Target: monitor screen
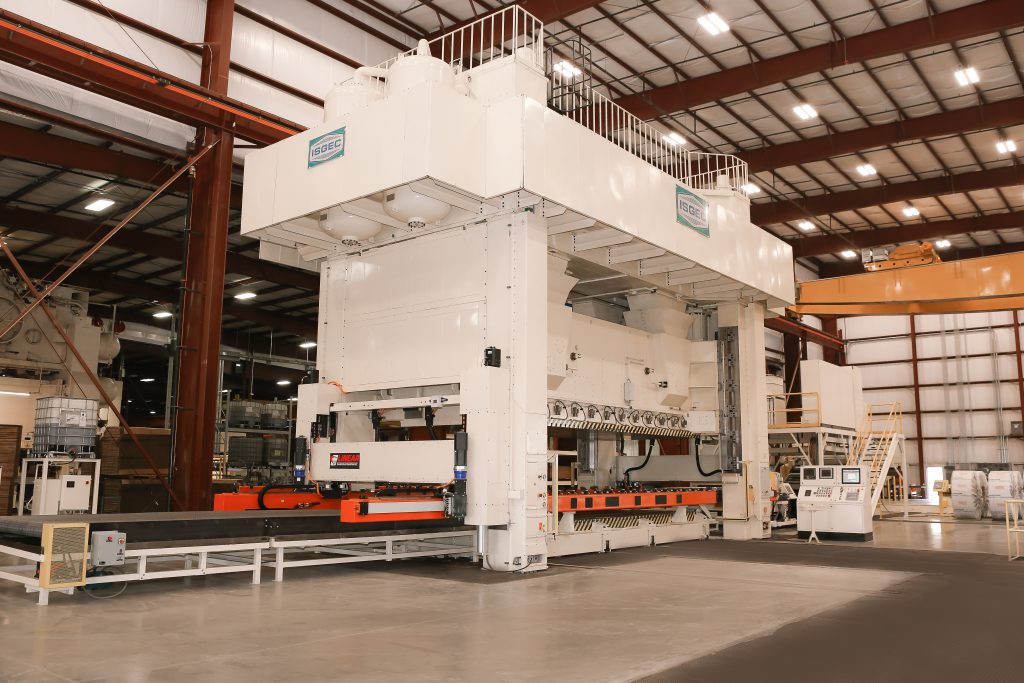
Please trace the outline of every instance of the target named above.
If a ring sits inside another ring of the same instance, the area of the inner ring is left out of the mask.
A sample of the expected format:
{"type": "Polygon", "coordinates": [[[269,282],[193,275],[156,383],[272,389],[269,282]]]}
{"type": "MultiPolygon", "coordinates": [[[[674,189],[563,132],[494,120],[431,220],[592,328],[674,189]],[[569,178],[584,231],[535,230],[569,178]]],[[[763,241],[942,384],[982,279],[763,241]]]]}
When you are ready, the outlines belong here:
{"type": "Polygon", "coordinates": [[[833,468],[820,468],[819,475],[819,479],[833,479],[834,477],[833,468]]]}
{"type": "Polygon", "coordinates": [[[812,467],[805,467],[802,472],[803,480],[806,481],[811,481],[816,479],[816,469],[812,467]]]}
{"type": "Polygon", "coordinates": [[[858,468],[842,468],[842,483],[847,484],[856,485],[861,483],[861,470],[858,468]]]}

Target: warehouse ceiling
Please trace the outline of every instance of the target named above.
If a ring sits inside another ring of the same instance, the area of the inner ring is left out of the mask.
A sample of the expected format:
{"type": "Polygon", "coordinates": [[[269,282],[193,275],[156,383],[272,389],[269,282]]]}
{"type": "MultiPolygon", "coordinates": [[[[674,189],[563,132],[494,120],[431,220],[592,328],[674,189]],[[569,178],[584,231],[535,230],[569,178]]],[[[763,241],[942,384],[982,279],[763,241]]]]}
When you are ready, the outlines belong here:
{"type": "MultiPolygon", "coordinates": [[[[1024,4],[1017,0],[717,0],[633,0],[618,2],[527,0],[520,4],[545,22],[552,48],[578,37],[591,47],[593,79],[601,91],[663,130],[685,136],[689,150],[739,154],[750,163],[754,222],[792,243],[802,263],[826,276],[860,268],[855,249],[942,238],[946,259],[1024,248],[1024,172],[1018,162],[1024,150],[1024,4]],[[716,34],[710,11],[729,27],[716,34]],[[806,103],[814,110],[808,119],[794,111],[806,103]]],[[[0,226],[35,278],[51,278],[142,200],[184,159],[194,127],[146,107],[145,99],[111,98],[87,80],[58,79],[0,42],[0,226]],[[114,202],[102,212],[85,209],[98,198],[114,202]]],[[[230,97],[300,127],[317,124],[324,93],[359,65],[373,64],[499,6],[494,0],[237,0],[230,97]]],[[[19,16],[186,81],[197,82],[204,4],[198,0],[143,4],[124,0],[2,0],[0,18],[19,16]]],[[[175,309],[181,281],[182,243],[186,228],[188,183],[178,183],[144,210],[69,283],[91,289],[97,314],[116,309],[122,319],[167,326],[174,318],[153,319],[153,312],[175,309]]],[[[225,343],[305,357],[296,344],[315,336],[316,274],[258,261],[258,242],[238,235],[239,191],[233,193],[225,315],[225,343]],[[234,299],[242,292],[257,294],[250,300],[234,299]]],[[[257,142],[237,142],[235,180],[241,182],[243,154],[257,142]]]]}

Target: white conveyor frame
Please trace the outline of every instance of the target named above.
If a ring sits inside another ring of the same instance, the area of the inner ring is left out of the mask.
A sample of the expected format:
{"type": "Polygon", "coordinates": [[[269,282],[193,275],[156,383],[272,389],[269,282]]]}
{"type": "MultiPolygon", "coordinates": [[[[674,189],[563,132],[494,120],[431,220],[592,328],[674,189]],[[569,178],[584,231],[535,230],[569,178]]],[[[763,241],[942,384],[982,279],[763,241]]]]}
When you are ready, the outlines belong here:
{"type": "MultiPolygon", "coordinates": [[[[274,567],[275,581],[283,581],[285,568],[291,568],[435,556],[468,557],[477,560],[477,529],[459,529],[445,531],[359,536],[321,536],[301,539],[283,538],[253,542],[202,544],[152,548],[130,548],[125,551],[126,567],[132,564],[134,571],[86,578],[85,585],[93,585],[233,573],[249,573],[253,584],[261,583],[261,570],[264,565],[274,567]],[[264,551],[272,551],[272,560],[264,561],[264,551]],[[310,552],[319,556],[310,558],[310,552]]],[[[39,563],[43,562],[44,554],[0,544],[0,556],[29,560],[30,564],[0,565],[0,579],[23,584],[27,593],[37,593],[39,605],[48,605],[50,592],[73,595],[75,588],[49,589],[40,587],[36,571],[39,563]]]]}

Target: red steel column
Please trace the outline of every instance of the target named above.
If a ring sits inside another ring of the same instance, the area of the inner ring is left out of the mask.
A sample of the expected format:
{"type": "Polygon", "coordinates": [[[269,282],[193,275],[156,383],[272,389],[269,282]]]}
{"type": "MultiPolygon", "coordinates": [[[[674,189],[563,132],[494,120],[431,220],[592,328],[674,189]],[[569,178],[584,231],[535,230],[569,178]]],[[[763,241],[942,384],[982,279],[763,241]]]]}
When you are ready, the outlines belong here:
{"type": "MultiPolygon", "coordinates": [[[[826,362],[841,366],[846,365],[846,355],[845,350],[835,349],[823,345],[823,358],[826,362]]],[[[822,331],[834,337],[841,337],[838,327],[838,320],[837,316],[820,316],[822,327],[822,331]]]]}
{"type": "Polygon", "coordinates": [[[913,387],[915,406],[914,414],[917,440],[917,447],[919,474],[919,481],[923,486],[926,481],[926,475],[923,450],[924,438],[922,423],[919,374],[918,367],[916,316],[912,313],[909,317],[910,325],[911,356],[912,368],[913,387]]]}
{"type": "Polygon", "coordinates": [[[1022,363],[1022,344],[1019,312],[1013,309],[1012,316],[1015,347],[1020,411],[1024,420],[1024,363],[1022,363]]]}
{"type": "MultiPolygon", "coordinates": [[[[190,208],[179,342],[174,451],[173,485],[187,510],[206,510],[212,508],[212,464],[217,415],[219,361],[232,165],[233,135],[214,128],[202,127],[197,129],[196,145],[205,145],[219,139],[219,144],[196,168],[190,208]]],[[[221,94],[227,93],[234,0],[207,0],[201,85],[221,94]]]]}

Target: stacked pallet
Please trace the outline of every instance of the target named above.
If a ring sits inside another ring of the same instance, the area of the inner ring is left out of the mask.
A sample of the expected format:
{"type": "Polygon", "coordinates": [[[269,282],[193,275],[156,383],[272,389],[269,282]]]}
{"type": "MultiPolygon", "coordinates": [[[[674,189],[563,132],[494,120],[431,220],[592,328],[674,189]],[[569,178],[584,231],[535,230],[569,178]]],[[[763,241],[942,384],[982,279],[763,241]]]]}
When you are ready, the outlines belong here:
{"type": "MultiPolygon", "coordinates": [[[[100,508],[103,513],[132,512],[161,512],[169,510],[169,497],[153,470],[134,442],[125,431],[119,428],[108,428],[98,442],[97,451],[101,460],[101,493],[100,508]]],[[[133,430],[148,454],[152,457],[163,476],[168,476],[171,458],[171,432],[167,429],[137,427],[133,430]]]]}
{"type": "Polygon", "coordinates": [[[2,471],[0,475],[0,515],[10,515],[14,504],[14,498],[18,473],[19,455],[21,443],[21,427],[17,425],[0,425],[0,467],[2,471]]]}
{"type": "MultiPolygon", "coordinates": [[[[154,472],[134,442],[123,429],[111,427],[107,429],[99,441],[97,452],[102,461],[101,473],[105,475],[117,475],[155,477],[154,472]]],[[[142,445],[165,476],[169,468],[171,457],[171,433],[169,429],[135,427],[134,431],[142,445]]]]}

